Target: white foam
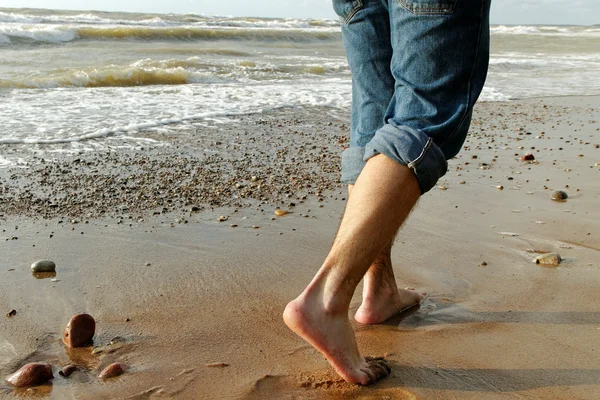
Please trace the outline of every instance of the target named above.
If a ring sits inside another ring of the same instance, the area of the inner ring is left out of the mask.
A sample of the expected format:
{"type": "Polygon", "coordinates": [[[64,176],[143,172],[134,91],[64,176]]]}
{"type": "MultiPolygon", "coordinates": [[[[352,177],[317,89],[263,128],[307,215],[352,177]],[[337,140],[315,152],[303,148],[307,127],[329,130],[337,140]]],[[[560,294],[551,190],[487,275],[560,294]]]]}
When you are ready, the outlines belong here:
{"type": "Polygon", "coordinates": [[[500,92],[500,91],[493,87],[488,86],[484,86],[481,95],[480,93],[479,101],[497,102],[498,101],[509,101],[511,98],[507,95],[500,92]]]}
{"type": "Polygon", "coordinates": [[[275,83],[266,83],[243,86],[235,84],[191,85],[176,87],[158,87],[71,89],[46,91],[43,96],[31,96],[41,90],[25,90],[13,91],[11,101],[6,104],[0,119],[0,123],[8,134],[0,139],[2,144],[41,144],[45,145],[80,142],[111,137],[136,136],[131,133],[160,126],[210,118],[216,118],[260,112],[286,106],[316,105],[320,106],[349,107],[351,95],[349,79],[322,79],[317,86],[313,80],[304,79],[275,83]],[[115,107],[115,99],[127,99],[115,107]],[[27,121],[28,125],[24,127],[21,121],[27,121]],[[30,115],[37,116],[33,120],[30,115]]]}
{"type": "Polygon", "coordinates": [[[3,24],[0,24],[0,35],[10,38],[21,38],[30,39],[41,42],[52,43],[61,43],[73,41],[74,39],[78,37],[76,27],[66,26],[44,25],[3,24]]]}
{"type": "Polygon", "coordinates": [[[0,22],[19,23],[39,23],[43,20],[38,17],[30,16],[22,14],[14,13],[10,13],[0,12],[0,22]]]}
{"type": "Polygon", "coordinates": [[[559,26],[537,26],[521,25],[515,26],[498,25],[489,27],[491,34],[502,35],[530,35],[553,36],[563,36],[586,37],[600,37],[600,30],[596,27],[574,26],[565,27],[559,26]]]}

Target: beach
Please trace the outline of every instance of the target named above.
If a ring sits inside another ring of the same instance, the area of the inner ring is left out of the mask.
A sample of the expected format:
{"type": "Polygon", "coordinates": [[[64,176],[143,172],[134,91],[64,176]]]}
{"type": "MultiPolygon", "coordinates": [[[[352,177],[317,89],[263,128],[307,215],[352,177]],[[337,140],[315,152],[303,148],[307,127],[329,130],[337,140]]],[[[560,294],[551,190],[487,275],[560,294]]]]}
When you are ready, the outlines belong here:
{"type": "MultiPolygon", "coordinates": [[[[328,252],[345,205],[346,190],[339,182],[340,153],[347,144],[349,110],[340,107],[304,105],[206,120],[191,120],[160,132],[143,129],[136,133],[136,148],[127,149],[128,138],[116,135],[109,146],[92,152],[58,143],[53,152],[32,154],[30,146],[3,144],[3,156],[20,162],[0,170],[0,283],[0,379],[0,398],[47,397],[54,399],[246,398],[251,399],[597,399],[600,392],[600,207],[600,96],[568,96],[477,103],[471,130],[462,152],[449,162],[449,172],[422,198],[397,237],[392,254],[398,285],[428,292],[421,306],[406,311],[381,326],[354,325],[362,354],[386,357],[393,373],[373,386],[359,387],[342,382],[320,354],[287,329],[280,317],[286,304],[303,290],[328,252]],[[88,312],[98,323],[93,346],[105,346],[105,351],[92,355],[92,348],[66,349],[60,339],[65,325],[74,314],[88,312]],[[11,389],[3,380],[26,362],[49,361],[55,369],[54,383],[30,389],[11,389]],[[130,367],[124,375],[105,382],[96,377],[102,368],[116,360],[130,367]],[[29,265],[40,259],[56,261],[56,276],[35,277],[29,265]],[[545,252],[558,252],[564,260],[556,266],[537,265],[532,259],[545,252]],[[58,376],[57,369],[72,362],[86,367],[67,379],[58,376]],[[560,189],[569,195],[565,202],[552,201],[552,194],[560,189]],[[120,347],[106,346],[117,335],[122,338],[120,347]],[[529,152],[535,160],[521,160],[529,152]],[[290,213],[278,217],[277,208],[290,213]]],[[[360,286],[350,309],[355,312],[360,303],[360,286]]]]}

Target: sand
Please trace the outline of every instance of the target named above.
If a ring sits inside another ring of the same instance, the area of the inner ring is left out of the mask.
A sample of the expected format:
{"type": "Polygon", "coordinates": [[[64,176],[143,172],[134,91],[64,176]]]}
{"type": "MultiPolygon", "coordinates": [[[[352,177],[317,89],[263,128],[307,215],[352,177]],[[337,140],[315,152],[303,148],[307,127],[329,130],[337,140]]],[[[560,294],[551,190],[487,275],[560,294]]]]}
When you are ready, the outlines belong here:
{"type": "MultiPolygon", "coordinates": [[[[28,361],[46,361],[56,366],[54,384],[28,390],[15,390],[0,382],[0,399],[26,396],[59,399],[239,398],[260,399],[509,399],[597,399],[600,392],[600,230],[599,185],[600,97],[567,97],[478,104],[470,138],[438,186],[422,198],[397,238],[392,257],[399,285],[420,288],[430,294],[423,304],[379,326],[355,326],[362,353],[387,357],[393,370],[390,376],[372,387],[356,387],[340,381],[321,355],[285,328],[280,316],[284,307],[310,280],[327,253],[344,207],[345,191],[336,181],[347,116],[330,109],[288,109],[240,118],[240,123],[198,127],[170,137],[170,147],[144,150],[143,156],[110,154],[67,156],[51,161],[32,160],[29,169],[1,170],[0,295],[0,376],[2,380],[28,361]],[[203,188],[185,200],[181,193],[164,193],[160,204],[152,204],[152,184],[169,185],[160,180],[160,170],[171,170],[181,180],[187,164],[202,165],[208,146],[215,146],[214,133],[224,135],[223,146],[231,145],[240,125],[245,129],[237,150],[248,153],[249,171],[228,151],[216,153],[210,178],[194,181],[203,188]],[[90,348],[66,350],[59,339],[71,315],[88,312],[97,319],[96,347],[119,335],[126,342],[93,356],[90,348]],[[129,193],[114,178],[92,187],[83,177],[87,174],[123,176],[150,162],[150,170],[131,178],[129,193]],[[28,266],[39,259],[51,259],[57,263],[55,281],[33,277],[28,266]],[[95,377],[101,369],[114,361],[129,365],[127,374],[104,383],[95,377]],[[532,262],[538,251],[556,251],[565,259],[558,267],[542,267],[532,262]],[[58,368],[74,361],[88,368],[66,379],[58,376],[58,368]],[[254,190],[241,195],[222,189],[240,182],[254,190]],[[63,194],[68,183],[84,199],[79,204],[63,194]],[[286,148],[295,155],[301,150],[312,153],[292,161],[293,155],[277,158],[277,152],[286,148]],[[564,190],[570,195],[565,203],[550,200],[554,190],[564,190]],[[219,157],[234,159],[225,169],[218,169],[219,157]],[[293,212],[283,217],[274,217],[276,206],[293,212]],[[520,161],[526,152],[533,152],[536,162],[520,161]],[[287,185],[290,174],[298,175],[297,184],[287,185]],[[82,169],[91,162],[95,173],[82,169]],[[39,170],[52,167],[45,178],[39,170]],[[13,308],[18,312],[12,317],[4,316],[13,308]],[[118,194],[102,198],[98,192],[118,194]],[[302,139],[312,143],[300,149],[302,139]],[[244,140],[254,144],[244,150],[244,140]]],[[[360,287],[352,304],[351,313],[359,307],[360,287]]]]}

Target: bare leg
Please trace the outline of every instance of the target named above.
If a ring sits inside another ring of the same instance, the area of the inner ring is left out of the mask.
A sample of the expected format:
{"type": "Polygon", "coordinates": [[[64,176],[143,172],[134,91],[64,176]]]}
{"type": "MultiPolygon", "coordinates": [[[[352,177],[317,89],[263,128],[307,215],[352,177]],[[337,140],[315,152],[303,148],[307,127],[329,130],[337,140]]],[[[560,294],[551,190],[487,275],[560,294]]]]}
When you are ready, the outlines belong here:
{"type": "MultiPolygon", "coordinates": [[[[401,289],[397,286],[393,270],[391,259],[391,251],[394,240],[393,238],[390,242],[376,258],[365,275],[364,277],[363,300],[354,317],[357,322],[364,324],[377,324],[385,321],[404,310],[418,304],[426,296],[426,292],[418,293],[411,288],[401,289]]],[[[350,196],[354,186],[349,184],[348,190],[350,196]]]]}
{"type": "Polygon", "coordinates": [[[294,300],[287,305],[283,317],[288,327],[321,352],[338,373],[348,382],[366,385],[376,381],[389,373],[389,367],[379,360],[366,359],[360,355],[348,315],[350,302],[356,287],[375,259],[390,242],[420,196],[420,187],[412,170],[379,154],[368,161],[357,181],[350,197],[338,232],[329,254],[318,272],[306,289],[294,300]]]}

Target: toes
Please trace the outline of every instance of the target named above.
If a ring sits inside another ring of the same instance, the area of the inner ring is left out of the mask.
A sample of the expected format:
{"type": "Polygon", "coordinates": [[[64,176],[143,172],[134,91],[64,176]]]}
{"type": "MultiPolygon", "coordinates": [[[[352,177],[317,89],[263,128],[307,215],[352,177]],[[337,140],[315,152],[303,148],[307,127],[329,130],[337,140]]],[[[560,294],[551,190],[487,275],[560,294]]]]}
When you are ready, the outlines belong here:
{"type": "Polygon", "coordinates": [[[385,361],[381,359],[377,359],[369,362],[367,368],[362,369],[369,377],[369,383],[373,383],[381,379],[390,374],[391,370],[385,361]]]}
{"type": "Polygon", "coordinates": [[[379,366],[380,366],[385,370],[386,374],[386,375],[391,373],[391,369],[388,364],[387,361],[383,360],[377,362],[379,366]]]}
{"type": "Polygon", "coordinates": [[[391,370],[387,363],[383,357],[376,357],[366,356],[365,360],[367,363],[367,367],[360,370],[366,374],[368,378],[368,382],[362,384],[364,385],[373,383],[381,379],[390,374],[391,370]]]}
{"type": "Polygon", "coordinates": [[[361,370],[367,377],[367,379],[360,382],[362,386],[363,385],[367,385],[372,383],[376,381],[377,380],[377,376],[375,372],[369,367],[365,367],[367,368],[361,368],[361,370]]]}

